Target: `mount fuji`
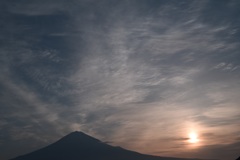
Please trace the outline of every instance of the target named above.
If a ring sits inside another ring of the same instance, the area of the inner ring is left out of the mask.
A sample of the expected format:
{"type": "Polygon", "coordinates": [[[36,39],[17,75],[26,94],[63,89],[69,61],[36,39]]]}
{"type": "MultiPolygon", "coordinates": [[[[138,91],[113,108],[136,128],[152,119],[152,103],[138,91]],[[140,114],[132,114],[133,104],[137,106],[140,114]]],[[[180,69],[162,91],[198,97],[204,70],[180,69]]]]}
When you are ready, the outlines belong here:
{"type": "Polygon", "coordinates": [[[198,160],[196,159],[190,159],[178,158],[164,157],[154,156],[143,154],[125,149],[120,147],[115,147],[103,142],[82,132],[75,131],[65,136],[56,142],[34,152],[24,155],[11,159],[12,160],[198,160]]]}

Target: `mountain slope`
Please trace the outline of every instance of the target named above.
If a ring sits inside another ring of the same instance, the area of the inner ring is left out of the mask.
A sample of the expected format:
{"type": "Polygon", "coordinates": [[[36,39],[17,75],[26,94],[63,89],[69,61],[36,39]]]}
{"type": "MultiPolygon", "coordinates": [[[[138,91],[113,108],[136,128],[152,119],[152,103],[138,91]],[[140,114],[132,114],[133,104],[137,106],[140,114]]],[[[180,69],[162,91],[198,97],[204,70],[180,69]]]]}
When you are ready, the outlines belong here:
{"type": "Polygon", "coordinates": [[[13,160],[79,160],[83,159],[84,160],[185,160],[187,159],[175,158],[171,158],[154,156],[146,155],[131,151],[124,149],[120,147],[115,147],[111,146],[81,132],[73,132],[68,135],[64,137],[56,142],[46,147],[28,154],[12,159],[13,160]]]}

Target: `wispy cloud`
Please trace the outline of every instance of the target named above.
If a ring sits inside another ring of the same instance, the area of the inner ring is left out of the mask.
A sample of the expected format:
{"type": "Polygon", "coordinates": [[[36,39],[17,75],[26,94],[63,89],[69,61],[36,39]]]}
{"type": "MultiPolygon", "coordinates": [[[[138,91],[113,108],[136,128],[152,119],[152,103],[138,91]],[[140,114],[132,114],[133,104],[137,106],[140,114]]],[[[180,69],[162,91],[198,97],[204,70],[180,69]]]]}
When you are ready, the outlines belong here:
{"type": "MultiPolygon", "coordinates": [[[[118,145],[147,153],[161,153],[165,155],[179,155],[185,148],[190,149],[187,142],[189,132],[194,129],[202,138],[201,144],[196,147],[196,155],[206,152],[202,148],[210,144],[214,151],[217,144],[225,147],[226,143],[235,143],[231,138],[223,142],[223,136],[237,138],[239,120],[239,56],[238,51],[240,46],[237,37],[239,31],[231,19],[224,17],[229,23],[220,23],[211,21],[211,17],[221,20],[211,9],[214,5],[209,1],[174,1],[170,2],[158,1],[130,1],[113,2],[105,1],[78,1],[68,2],[62,0],[57,2],[38,1],[8,1],[6,9],[2,12],[9,17],[6,22],[8,26],[2,30],[4,46],[1,50],[0,78],[2,91],[0,104],[4,106],[0,122],[0,127],[11,135],[10,139],[19,140],[26,137],[30,139],[35,137],[34,144],[46,143],[74,130],[81,130],[118,145]],[[226,128],[230,130],[223,135],[219,136],[219,132],[226,128]],[[210,137],[207,133],[216,136],[213,142],[210,137]],[[52,135],[44,137],[50,130],[52,135]],[[19,21],[13,20],[16,15],[19,21]],[[17,131],[21,133],[16,136],[17,131]]],[[[229,11],[225,9],[226,13],[233,15],[235,0],[227,4],[229,11]]],[[[214,8],[214,11],[219,12],[220,8],[214,8]]],[[[185,152],[180,156],[187,156],[185,152]]]]}

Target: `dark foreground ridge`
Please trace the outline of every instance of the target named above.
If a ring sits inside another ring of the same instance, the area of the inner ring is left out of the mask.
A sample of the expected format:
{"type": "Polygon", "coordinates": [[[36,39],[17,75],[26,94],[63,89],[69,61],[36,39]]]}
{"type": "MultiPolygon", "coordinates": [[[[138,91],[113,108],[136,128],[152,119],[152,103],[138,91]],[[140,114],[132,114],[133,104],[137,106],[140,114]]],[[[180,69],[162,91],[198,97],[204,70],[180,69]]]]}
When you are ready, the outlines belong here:
{"type": "Polygon", "coordinates": [[[196,159],[188,159],[179,158],[161,157],[141,154],[136,152],[124,149],[120,147],[115,147],[102,142],[101,141],[86,134],[81,132],[76,131],[69,134],[62,138],[56,142],[48,146],[28,154],[27,154],[10,160],[81,160],[79,159],[88,160],[198,160],[196,159]]]}

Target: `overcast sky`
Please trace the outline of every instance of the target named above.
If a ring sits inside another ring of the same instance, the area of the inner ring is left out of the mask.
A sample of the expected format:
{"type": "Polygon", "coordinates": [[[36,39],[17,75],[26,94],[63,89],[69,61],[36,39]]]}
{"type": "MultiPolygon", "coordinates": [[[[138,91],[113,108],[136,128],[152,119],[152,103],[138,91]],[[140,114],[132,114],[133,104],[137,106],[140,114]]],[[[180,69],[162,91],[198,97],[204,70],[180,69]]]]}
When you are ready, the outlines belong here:
{"type": "Polygon", "coordinates": [[[240,17],[240,0],[235,0],[0,0],[0,126],[0,159],[8,159],[38,149],[51,143],[71,132],[77,130],[82,131],[112,145],[116,145],[143,153],[165,156],[209,158],[217,158],[223,160],[235,159],[239,156],[240,146],[240,17]],[[199,140],[195,143],[189,143],[189,133],[195,133],[199,140]]]}

